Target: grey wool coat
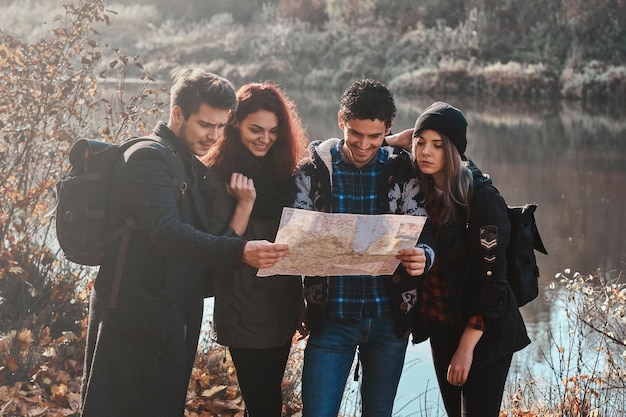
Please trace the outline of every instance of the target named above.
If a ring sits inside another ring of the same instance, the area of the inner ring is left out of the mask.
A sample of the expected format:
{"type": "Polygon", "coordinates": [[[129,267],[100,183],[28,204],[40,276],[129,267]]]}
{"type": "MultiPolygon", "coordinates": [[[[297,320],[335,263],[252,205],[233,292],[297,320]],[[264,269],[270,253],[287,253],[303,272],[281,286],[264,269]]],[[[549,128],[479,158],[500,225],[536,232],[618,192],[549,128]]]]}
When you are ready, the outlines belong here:
{"type": "Polygon", "coordinates": [[[241,257],[244,241],[236,237],[217,237],[208,233],[211,220],[210,209],[214,194],[220,191],[204,186],[205,167],[186,150],[164,123],[159,123],[153,132],[165,142],[143,141],[126,151],[114,174],[109,205],[112,226],[123,224],[126,218],[133,217],[140,229],[131,234],[117,297],[111,298],[111,288],[117,262],[120,238],[111,245],[99,270],[91,298],[82,394],[82,417],[117,417],[128,416],[175,417],[183,415],[187,389],[198,343],[208,267],[230,269],[241,257]],[[177,176],[182,176],[187,188],[173,185],[177,176]]]}

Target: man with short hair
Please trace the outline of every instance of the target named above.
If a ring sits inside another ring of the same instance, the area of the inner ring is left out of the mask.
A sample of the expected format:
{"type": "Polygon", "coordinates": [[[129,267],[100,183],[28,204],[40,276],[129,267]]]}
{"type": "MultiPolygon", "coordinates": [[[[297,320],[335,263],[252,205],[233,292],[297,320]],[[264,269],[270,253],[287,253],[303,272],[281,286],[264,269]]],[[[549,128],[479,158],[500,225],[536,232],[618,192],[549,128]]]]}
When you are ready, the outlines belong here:
{"type": "MultiPolygon", "coordinates": [[[[362,415],[369,417],[390,417],[404,361],[408,338],[415,325],[418,277],[428,270],[434,259],[434,237],[427,226],[422,233],[417,247],[399,251],[400,266],[393,276],[345,276],[305,278],[305,294],[307,302],[306,321],[310,334],[305,351],[302,383],[303,417],[334,417],[338,415],[345,385],[357,348],[363,373],[361,388],[362,415]]],[[[409,154],[404,150],[383,145],[385,135],[389,134],[396,110],[392,94],[382,83],[369,79],[354,82],[342,95],[337,124],[343,132],[343,139],[332,139],[310,143],[309,156],[301,161],[294,176],[299,190],[293,207],[324,212],[374,215],[383,213],[426,215],[425,204],[409,154]]]]}
{"type": "Polygon", "coordinates": [[[230,114],[237,104],[234,88],[229,81],[198,68],[181,70],[173,77],[169,122],[157,125],[151,138],[131,146],[116,165],[111,185],[110,224],[113,229],[132,219],[138,229],[132,232],[128,241],[119,238],[111,244],[102,263],[91,295],[89,320],[82,393],[82,417],[120,417],[124,416],[183,417],[189,380],[197,349],[203,311],[203,301],[210,278],[209,268],[237,268],[244,263],[257,268],[269,268],[287,254],[287,246],[263,241],[246,241],[236,237],[218,237],[208,233],[211,219],[212,194],[226,191],[206,188],[207,169],[196,157],[204,155],[222,134],[230,114]]]}

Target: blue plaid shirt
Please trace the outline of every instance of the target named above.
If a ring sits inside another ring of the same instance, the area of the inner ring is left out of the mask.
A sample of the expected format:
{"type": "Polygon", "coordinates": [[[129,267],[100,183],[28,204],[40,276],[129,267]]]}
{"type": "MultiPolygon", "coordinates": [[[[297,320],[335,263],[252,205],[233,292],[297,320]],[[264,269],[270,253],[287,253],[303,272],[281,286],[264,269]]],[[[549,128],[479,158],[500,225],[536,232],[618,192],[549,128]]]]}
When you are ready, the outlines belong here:
{"type": "MultiPolygon", "coordinates": [[[[388,160],[388,152],[381,148],[370,163],[360,168],[353,165],[340,148],[345,142],[341,141],[338,146],[331,148],[332,164],[332,211],[338,213],[369,214],[377,214],[377,179],[381,175],[383,164],[388,160]]],[[[392,311],[391,301],[382,276],[374,276],[363,275],[359,276],[341,276],[329,278],[329,295],[327,307],[327,311],[330,316],[345,319],[360,319],[364,317],[380,317],[387,313],[392,311]]]]}

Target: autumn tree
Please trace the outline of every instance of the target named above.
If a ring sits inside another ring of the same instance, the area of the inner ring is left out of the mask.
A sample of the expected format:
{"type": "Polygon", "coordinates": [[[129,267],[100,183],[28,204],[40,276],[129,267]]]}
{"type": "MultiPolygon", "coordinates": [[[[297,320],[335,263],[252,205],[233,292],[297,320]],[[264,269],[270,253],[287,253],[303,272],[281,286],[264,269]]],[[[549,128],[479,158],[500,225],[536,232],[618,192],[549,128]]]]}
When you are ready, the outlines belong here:
{"type": "MultiPolygon", "coordinates": [[[[30,43],[0,32],[0,192],[4,199],[0,211],[0,362],[0,383],[21,380],[31,375],[33,366],[42,358],[37,355],[50,343],[65,343],[64,337],[79,331],[85,315],[87,287],[93,271],[70,264],[64,260],[56,241],[53,217],[48,215],[53,208],[55,183],[67,168],[67,154],[72,142],[81,137],[93,137],[116,141],[147,125],[138,122],[163,105],[146,86],[150,76],[137,57],[129,57],[119,50],[109,50],[99,41],[99,30],[106,29],[112,11],[106,10],[102,1],[81,1],[64,6],[65,13],[54,18],[50,35],[30,43]],[[125,76],[133,68],[143,74],[145,82],[139,92],[131,97],[123,92],[125,76]],[[112,76],[112,93],[109,98],[100,93],[102,82],[112,76]],[[141,108],[144,97],[150,101],[148,108],[141,108]]],[[[79,357],[83,354],[79,347],[75,352],[79,357]]]]}

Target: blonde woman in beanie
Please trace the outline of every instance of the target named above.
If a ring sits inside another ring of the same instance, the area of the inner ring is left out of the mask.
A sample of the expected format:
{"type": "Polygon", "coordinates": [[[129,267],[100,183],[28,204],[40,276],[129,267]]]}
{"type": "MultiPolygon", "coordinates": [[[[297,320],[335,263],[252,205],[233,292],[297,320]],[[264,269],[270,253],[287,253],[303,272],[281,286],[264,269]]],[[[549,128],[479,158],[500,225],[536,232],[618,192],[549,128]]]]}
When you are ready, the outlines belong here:
{"type": "Polygon", "coordinates": [[[434,226],[438,250],[435,263],[423,280],[421,312],[429,334],[433,360],[444,405],[449,416],[486,417],[498,417],[505,384],[513,353],[527,346],[530,342],[511,288],[507,285],[505,251],[510,235],[510,226],[504,200],[491,184],[491,180],[464,156],[467,143],[466,135],[467,121],[460,110],[446,103],[437,102],[426,108],[417,120],[413,132],[412,151],[427,201],[427,209],[434,226]]]}

